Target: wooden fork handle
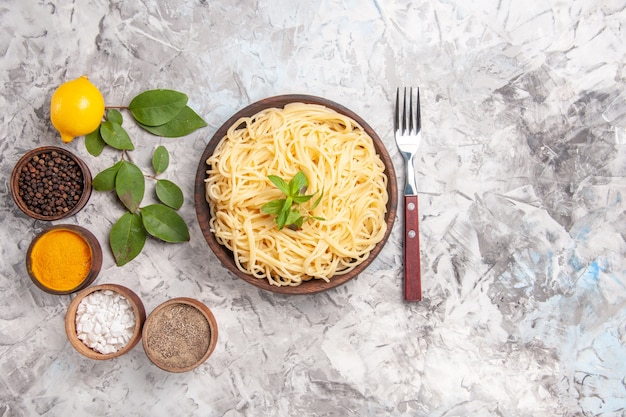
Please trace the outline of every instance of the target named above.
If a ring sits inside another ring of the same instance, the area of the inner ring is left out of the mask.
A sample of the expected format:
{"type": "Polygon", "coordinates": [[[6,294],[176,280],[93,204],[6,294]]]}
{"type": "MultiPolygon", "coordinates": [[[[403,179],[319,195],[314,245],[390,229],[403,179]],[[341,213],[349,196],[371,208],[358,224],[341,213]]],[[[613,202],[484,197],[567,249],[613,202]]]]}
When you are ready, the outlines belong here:
{"type": "Polygon", "coordinates": [[[404,230],[404,299],[407,301],[422,301],[421,284],[421,275],[420,256],[419,233],[418,200],[417,195],[404,195],[404,213],[405,217],[404,230]]]}

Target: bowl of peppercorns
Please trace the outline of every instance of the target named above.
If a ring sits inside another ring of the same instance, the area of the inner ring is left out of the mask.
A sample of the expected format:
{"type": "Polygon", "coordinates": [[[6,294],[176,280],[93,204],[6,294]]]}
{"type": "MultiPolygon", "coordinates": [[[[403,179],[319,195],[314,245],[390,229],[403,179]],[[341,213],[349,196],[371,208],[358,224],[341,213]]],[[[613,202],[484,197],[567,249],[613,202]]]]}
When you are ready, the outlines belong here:
{"type": "Polygon", "coordinates": [[[92,179],[90,170],[82,160],[67,150],[59,147],[51,146],[44,146],[29,151],[17,162],[11,176],[10,182],[11,192],[15,203],[22,212],[35,219],[48,221],[61,219],[75,214],[85,206],[91,194],[91,183],[92,179]]]}

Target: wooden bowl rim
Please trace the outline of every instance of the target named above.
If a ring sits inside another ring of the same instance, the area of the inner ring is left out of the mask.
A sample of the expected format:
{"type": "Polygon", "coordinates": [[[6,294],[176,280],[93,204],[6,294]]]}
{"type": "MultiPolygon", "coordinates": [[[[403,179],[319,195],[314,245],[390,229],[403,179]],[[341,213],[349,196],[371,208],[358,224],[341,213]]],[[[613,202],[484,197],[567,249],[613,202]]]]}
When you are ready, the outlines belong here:
{"type": "Polygon", "coordinates": [[[81,226],[69,224],[60,224],[45,228],[34,237],[28,248],[25,261],[27,272],[31,280],[39,289],[52,294],[61,295],[70,294],[82,290],[91,284],[99,274],[101,270],[103,259],[103,254],[101,246],[95,235],[85,228],[81,226]],[[37,241],[42,238],[45,234],[59,230],[68,230],[82,237],[88,245],[90,249],[92,257],[91,267],[88,273],[81,283],[74,288],[67,290],[60,291],[49,288],[42,284],[35,276],[32,270],[32,261],[31,257],[32,251],[37,241]]]}
{"type": "Polygon", "coordinates": [[[69,305],[65,317],[65,329],[67,337],[70,343],[80,354],[91,359],[98,360],[106,360],[115,358],[126,353],[135,347],[141,338],[143,326],[146,319],[146,314],[144,306],[141,300],[135,292],[124,286],[117,284],[99,284],[85,289],[76,295],[69,305]],[[135,317],[135,327],[132,335],[129,341],[124,347],[117,351],[109,354],[102,354],[90,348],[79,339],[76,332],[75,318],[78,307],[80,303],[87,295],[100,290],[111,290],[125,297],[131,304],[135,317]]]}
{"type": "Polygon", "coordinates": [[[209,141],[200,159],[196,173],[194,188],[194,202],[198,222],[206,241],[214,254],[227,269],[241,279],[261,289],[277,293],[293,295],[313,294],[337,287],[357,276],[367,268],[379,254],[389,237],[395,220],[398,202],[397,189],[397,182],[393,162],[383,142],[375,131],[358,115],[342,105],[330,100],[310,95],[293,94],[270,97],[253,103],[238,111],[225,122],[214,134],[209,141]],[[267,279],[258,279],[239,270],[234,261],[232,252],[225,247],[218,243],[210,229],[208,222],[211,217],[208,203],[205,198],[206,161],[212,153],[230,126],[242,117],[249,117],[264,109],[275,107],[282,108],[287,104],[296,102],[308,104],[315,104],[325,106],[355,120],[371,137],[377,152],[385,166],[385,172],[388,178],[387,190],[388,194],[386,221],[387,229],[383,238],[372,250],[367,260],[348,273],[335,276],[328,283],[322,280],[315,279],[304,282],[298,286],[276,286],[269,283],[267,279]]]}
{"type": "Polygon", "coordinates": [[[178,373],[186,372],[195,369],[207,360],[213,352],[217,344],[218,336],[218,327],[217,322],[211,310],[203,303],[199,300],[187,297],[177,297],[166,301],[157,306],[147,317],[142,332],[142,344],[145,352],[151,362],[161,369],[169,372],[178,373]],[[184,304],[192,306],[202,313],[208,323],[210,332],[209,345],[205,353],[195,364],[182,368],[171,367],[159,361],[153,356],[152,351],[147,344],[149,324],[160,311],[168,307],[177,304],[184,304]]]}
{"type": "Polygon", "coordinates": [[[12,198],[19,209],[28,216],[35,219],[45,221],[51,221],[63,219],[73,215],[82,210],[87,203],[91,195],[92,189],[92,175],[90,170],[84,161],[67,149],[55,146],[44,146],[32,149],[25,153],[16,163],[10,177],[10,187],[12,198]],[[29,210],[19,195],[19,175],[22,167],[34,156],[46,152],[51,152],[54,151],[62,153],[75,161],[81,170],[83,178],[83,190],[80,198],[73,208],[65,213],[59,214],[52,216],[44,216],[29,210]]]}

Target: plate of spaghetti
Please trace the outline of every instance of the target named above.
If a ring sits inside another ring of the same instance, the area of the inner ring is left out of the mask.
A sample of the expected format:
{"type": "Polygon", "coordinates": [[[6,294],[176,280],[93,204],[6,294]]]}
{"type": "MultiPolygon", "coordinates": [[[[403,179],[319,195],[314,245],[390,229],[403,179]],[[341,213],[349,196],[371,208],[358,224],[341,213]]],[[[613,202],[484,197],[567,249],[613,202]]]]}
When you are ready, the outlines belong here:
{"type": "Polygon", "coordinates": [[[326,99],[305,95],[281,95],[258,101],[237,112],[220,127],[209,141],[200,159],[196,173],[194,195],[197,220],[210,248],[225,267],[238,277],[262,289],[283,294],[310,294],[336,287],[355,277],[371,264],[389,237],[397,209],[397,186],[394,167],[381,139],[365,121],[346,107],[326,99]]]}

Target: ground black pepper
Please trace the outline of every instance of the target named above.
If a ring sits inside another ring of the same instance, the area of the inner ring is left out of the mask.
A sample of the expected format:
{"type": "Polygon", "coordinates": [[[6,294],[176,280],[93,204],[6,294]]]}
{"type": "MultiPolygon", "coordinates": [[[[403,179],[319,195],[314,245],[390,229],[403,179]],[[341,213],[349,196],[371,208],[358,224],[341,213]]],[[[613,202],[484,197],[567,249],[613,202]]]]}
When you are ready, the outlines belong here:
{"type": "Polygon", "coordinates": [[[196,307],[183,303],[167,306],[155,312],[148,322],[146,331],[147,339],[147,346],[156,361],[171,368],[182,369],[196,364],[209,349],[210,338],[211,334],[209,324],[205,316],[196,307]]]}
{"type": "Polygon", "coordinates": [[[77,204],[83,191],[84,181],[80,167],[72,158],[55,150],[34,155],[23,167],[19,175],[18,182],[19,196],[30,211],[45,216],[53,216],[68,212],[77,204]]]}

